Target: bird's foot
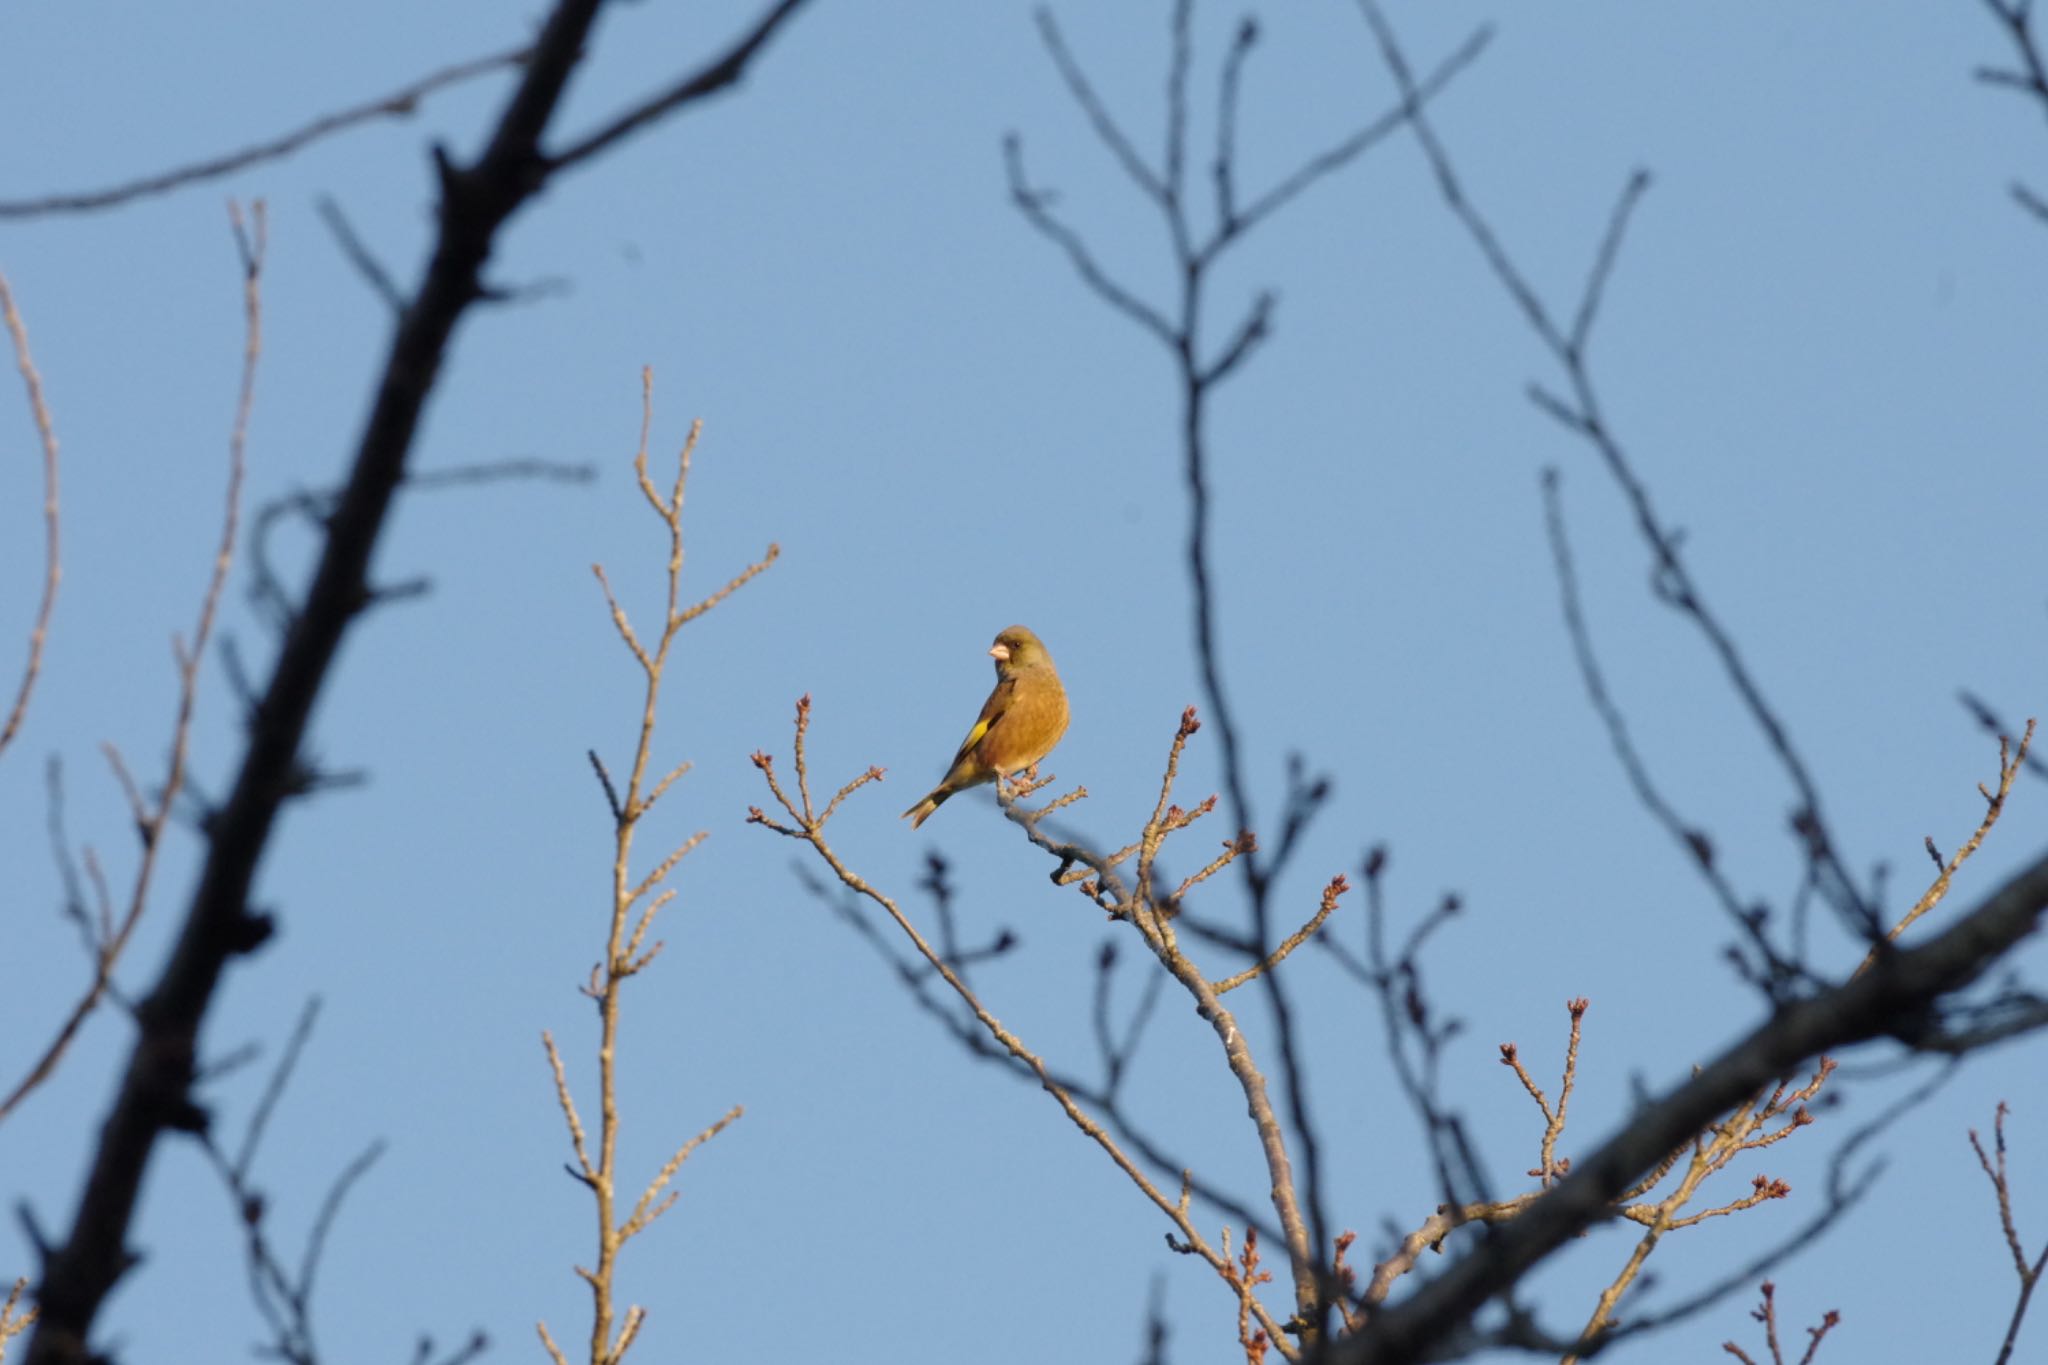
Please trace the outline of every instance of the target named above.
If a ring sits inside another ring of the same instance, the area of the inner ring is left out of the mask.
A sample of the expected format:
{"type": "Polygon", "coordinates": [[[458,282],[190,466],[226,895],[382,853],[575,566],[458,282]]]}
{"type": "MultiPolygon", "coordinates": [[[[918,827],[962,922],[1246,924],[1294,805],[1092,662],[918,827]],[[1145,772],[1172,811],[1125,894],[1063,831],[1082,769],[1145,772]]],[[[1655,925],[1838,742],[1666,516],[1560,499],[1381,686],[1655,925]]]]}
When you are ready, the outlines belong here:
{"type": "Polygon", "coordinates": [[[1047,774],[1042,780],[1038,775],[1038,766],[1035,762],[1020,773],[1004,780],[1003,788],[1010,800],[1024,799],[1056,781],[1056,774],[1047,774]]]}

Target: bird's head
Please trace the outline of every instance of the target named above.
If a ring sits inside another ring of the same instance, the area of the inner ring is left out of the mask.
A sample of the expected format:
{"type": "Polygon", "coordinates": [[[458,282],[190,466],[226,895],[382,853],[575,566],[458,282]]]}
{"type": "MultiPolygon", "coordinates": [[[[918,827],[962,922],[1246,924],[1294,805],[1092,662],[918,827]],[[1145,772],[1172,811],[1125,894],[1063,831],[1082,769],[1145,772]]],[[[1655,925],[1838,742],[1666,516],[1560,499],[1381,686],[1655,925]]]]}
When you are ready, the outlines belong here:
{"type": "Polygon", "coordinates": [[[988,653],[995,660],[999,674],[1009,668],[1049,664],[1050,656],[1041,642],[1028,628],[1012,625],[997,636],[988,653]]]}

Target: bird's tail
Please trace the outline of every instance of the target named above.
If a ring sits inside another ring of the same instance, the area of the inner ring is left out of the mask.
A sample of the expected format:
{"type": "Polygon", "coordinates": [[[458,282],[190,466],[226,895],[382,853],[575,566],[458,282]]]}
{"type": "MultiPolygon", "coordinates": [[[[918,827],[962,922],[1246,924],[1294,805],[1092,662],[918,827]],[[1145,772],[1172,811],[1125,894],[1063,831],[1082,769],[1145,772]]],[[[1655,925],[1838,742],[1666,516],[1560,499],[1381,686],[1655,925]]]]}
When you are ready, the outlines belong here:
{"type": "Polygon", "coordinates": [[[911,819],[913,829],[919,827],[938,807],[951,794],[940,787],[904,813],[902,817],[911,819]]]}

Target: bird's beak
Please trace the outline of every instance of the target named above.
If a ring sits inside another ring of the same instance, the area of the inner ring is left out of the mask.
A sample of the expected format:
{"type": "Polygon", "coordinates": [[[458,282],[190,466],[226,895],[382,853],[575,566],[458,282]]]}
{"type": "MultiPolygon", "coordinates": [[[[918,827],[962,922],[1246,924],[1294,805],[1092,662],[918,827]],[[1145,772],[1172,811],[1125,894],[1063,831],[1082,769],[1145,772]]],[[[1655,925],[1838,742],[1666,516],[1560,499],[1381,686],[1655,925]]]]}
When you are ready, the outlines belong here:
{"type": "Polygon", "coordinates": [[[999,662],[1007,662],[1011,656],[1010,647],[1005,644],[997,643],[991,647],[988,652],[990,656],[999,662]]]}

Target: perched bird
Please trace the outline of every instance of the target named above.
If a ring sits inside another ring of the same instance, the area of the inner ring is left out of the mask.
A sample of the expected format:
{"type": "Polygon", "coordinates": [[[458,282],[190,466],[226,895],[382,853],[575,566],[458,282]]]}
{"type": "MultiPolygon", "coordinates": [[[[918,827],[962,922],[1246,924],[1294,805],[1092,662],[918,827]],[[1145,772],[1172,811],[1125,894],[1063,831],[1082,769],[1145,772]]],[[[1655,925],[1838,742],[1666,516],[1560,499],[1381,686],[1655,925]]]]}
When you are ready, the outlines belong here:
{"type": "Polygon", "coordinates": [[[1065,693],[1049,653],[1033,633],[1020,625],[1002,630],[989,650],[999,679],[941,782],[922,800],[904,813],[916,828],[953,794],[1029,767],[1044,757],[1059,741],[1068,725],[1069,711],[1065,693]]]}

